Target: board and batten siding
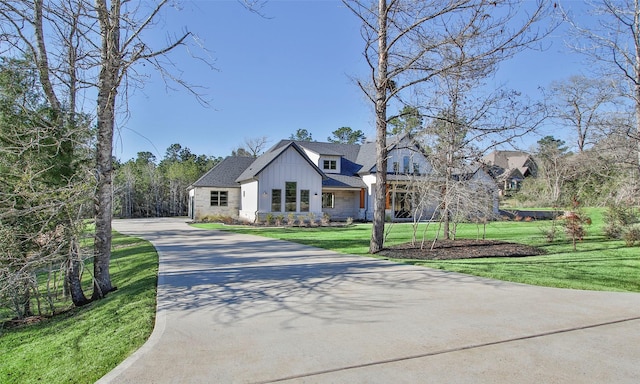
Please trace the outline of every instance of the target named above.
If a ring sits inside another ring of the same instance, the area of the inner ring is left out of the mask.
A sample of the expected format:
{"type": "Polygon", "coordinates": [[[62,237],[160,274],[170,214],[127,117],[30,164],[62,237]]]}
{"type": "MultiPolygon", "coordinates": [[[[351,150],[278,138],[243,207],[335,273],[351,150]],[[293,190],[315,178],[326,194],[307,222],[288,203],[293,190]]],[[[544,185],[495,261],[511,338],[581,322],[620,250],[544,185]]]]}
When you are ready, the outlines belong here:
{"type": "Polygon", "coordinates": [[[297,193],[295,214],[307,214],[308,212],[300,212],[300,190],[309,190],[310,198],[309,212],[313,213],[319,218],[322,213],[322,202],[321,198],[322,188],[322,177],[312,165],[292,147],[282,153],[257,175],[257,181],[243,182],[242,187],[244,191],[247,184],[247,192],[243,196],[242,211],[240,215],[244,220],[254,221],[257,215],[262,219],[264,215],[271,212],[271,197],[273,188],[282,190],[282,204],[280,212],[273,212],[273,214],[286,216],[289,212],[285,212],[285,182],[296,182],[297,193]],[[253,201],[257,205],[254,210],[253,201]]]}

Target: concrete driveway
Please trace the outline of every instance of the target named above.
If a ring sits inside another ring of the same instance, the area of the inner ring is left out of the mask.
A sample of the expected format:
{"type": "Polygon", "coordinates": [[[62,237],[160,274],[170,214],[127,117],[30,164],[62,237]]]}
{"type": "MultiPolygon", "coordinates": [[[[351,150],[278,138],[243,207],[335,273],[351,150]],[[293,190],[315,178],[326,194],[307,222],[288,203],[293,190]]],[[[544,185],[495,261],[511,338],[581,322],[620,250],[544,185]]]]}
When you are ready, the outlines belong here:
{"type": "Polygon", "coordinates": [[[157,324],[147,344],[98,382],[103,383],[513,383],[640,383],[640,294],[581,291],[528,286],[347,255],[267,238],[191,228],[181,219],[114,220],[116,230],[150,240],[160,253],[157,324]]]}

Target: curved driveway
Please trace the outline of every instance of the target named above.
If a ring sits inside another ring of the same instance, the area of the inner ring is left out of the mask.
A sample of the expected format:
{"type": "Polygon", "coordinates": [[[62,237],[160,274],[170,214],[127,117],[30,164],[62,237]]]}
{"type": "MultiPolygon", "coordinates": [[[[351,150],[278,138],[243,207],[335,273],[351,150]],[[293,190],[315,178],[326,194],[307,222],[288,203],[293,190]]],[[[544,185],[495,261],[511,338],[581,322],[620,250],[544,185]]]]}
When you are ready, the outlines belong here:
{"type": "Polygon", "coordinates": [[[105,383],[439,383],[640,383],[640,294],[581,291],[528,286],[347,255],[267,238],[191,228],[179,219],[114,220],[116,230],[150,240],[160,253],[157,323],[149,342],[99,382],[105,383]]]}

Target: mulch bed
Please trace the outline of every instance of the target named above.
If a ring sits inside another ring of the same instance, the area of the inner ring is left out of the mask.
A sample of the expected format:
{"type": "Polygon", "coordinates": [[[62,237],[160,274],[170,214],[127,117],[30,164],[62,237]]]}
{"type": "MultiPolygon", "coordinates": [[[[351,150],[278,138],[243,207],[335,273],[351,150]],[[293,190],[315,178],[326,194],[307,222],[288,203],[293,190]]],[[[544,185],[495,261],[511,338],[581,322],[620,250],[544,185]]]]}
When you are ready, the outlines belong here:
{"type": "Polygon", "coordinates": [[[458,240],[438,240],[432,248],[432,241],[425,243],[424,249],[420,249],[419,241],[415,246],[408,243],[388,247],[379,252],[378,254],[386,257],[400,259],[433,260],[446,260],[475,258],[498,257],[522,257],[540,255],[545,253],[542,249],[531,246],[494,240],[477,240],[462,239],[458,240]]]}

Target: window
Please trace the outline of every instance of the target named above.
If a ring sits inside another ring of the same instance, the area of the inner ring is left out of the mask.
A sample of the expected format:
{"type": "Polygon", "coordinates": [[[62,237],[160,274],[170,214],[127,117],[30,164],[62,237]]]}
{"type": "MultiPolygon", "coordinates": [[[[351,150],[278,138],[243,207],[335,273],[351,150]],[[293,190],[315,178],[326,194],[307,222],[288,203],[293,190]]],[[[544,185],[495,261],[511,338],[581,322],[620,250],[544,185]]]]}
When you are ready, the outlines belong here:
{"type": "Polygon", "coordinates": [[[336,170],[337,168],[337,164],[336,160],[324,160],[323,163],[323,169],[328,170],[336,170]]]}
{"type": "Polygon", "coordinates": [[[282,190],[280,189],[272,189],[271,207],[271,211],[274,212],[280,212],[281,210],[281,206],[282,198],[281,200],[282,190]]]}
{"type": "Polygon", "coordinates": [[[210,200],[210,205],[213,206],[228,206],[228,192],[226,191],[211,191],[210,200]]]}
{"type": "Polygon", "coordinates": [[[404,156],[403,159],[403,173],[405,174],[409,174],[410,170],[409,168],[410,164],[410,160],[409,156],[404,156]]]}
{"type": "Polygon", "coordinates": [[[420,175],[420,165],[417,163],[413,163],[413,174],[416,175],[420,175]]]}
{"type": "Polygon", "coordinates": [[[322,208],[334,208],[335,206],[335,197],[334,193],[323,193],[322,196],[322,208]]]}
{"type": "Polygon", "coordinates": [[[399,163],[397,162],[393,162],[393,173],[397,174],[398,172],[399,174],[399,163]]]}
{"type": "Polygon", "coordinates": [[[303,212],[309,212],[309,199],[310,195],[309,190],[301,190],[300,193],[300,211],[303,212]]]}
{"type": "Polygon", "coordinates": [[[295,212],[297,204],[297,182],[285,182],[285,212],[295,212]]]}

